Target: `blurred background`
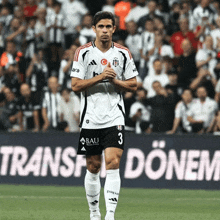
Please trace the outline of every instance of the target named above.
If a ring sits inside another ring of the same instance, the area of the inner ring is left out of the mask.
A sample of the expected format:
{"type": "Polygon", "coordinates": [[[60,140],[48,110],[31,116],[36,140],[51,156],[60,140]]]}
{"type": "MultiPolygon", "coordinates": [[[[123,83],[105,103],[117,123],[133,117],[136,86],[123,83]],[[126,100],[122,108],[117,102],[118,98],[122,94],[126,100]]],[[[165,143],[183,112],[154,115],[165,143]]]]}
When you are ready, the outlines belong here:
{"type": "Polygon", "coordinates": [[[124,1],[108,0],[104,1],[98,0],[91,1],[69,0],[1,0],[0,7],[0,130],[10,132],[20,131],[43,132],[50,131],[79,132],[78,126],[80,119],[80,96],[72,92],[70,74],[74,53],[78,47],[94,40],[95,35],[92,29],[92,17],[97,11],[104,10],[112,12],[115,16],[116,22],[116,31],[112,40],[130,49],[139,74],[138,79],[138,89],[135,94],[127,92],[123,93],[126,110],[126,130],[138,134],[163,133],[167,134],[198,133],[211,133],[218,134],[220,129],[220,116],[219,112],[220,90],[220,2],[213,0],[142,0],[124,1]]]}

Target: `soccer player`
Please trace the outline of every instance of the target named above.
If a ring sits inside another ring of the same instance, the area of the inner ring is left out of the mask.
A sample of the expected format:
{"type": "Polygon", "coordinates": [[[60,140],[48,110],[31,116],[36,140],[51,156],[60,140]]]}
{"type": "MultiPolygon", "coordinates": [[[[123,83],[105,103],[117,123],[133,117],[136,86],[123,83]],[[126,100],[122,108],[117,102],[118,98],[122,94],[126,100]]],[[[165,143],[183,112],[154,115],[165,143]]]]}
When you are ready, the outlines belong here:
{"type": "Polygon", "coordinates": [[[81,120],[80,124],[81,128],[78,150],[78,154],[86,154],[87,170],[85,180],[85,189],[90,211],[90,220],[101,220],[101,216],[99,206],[100,189],[101,189],[99,176],[101,164],[101,155],[104,150],[106,169],[106,177],[104,189],[104,193],[106,206],[106,213],[105,220],[114,220],[114,216],[119,196],[121,181],[120,182],[119,166],[124,146],[124,106],[121,91],[136,91],[137,87],[136,77],[138,73],[131,55],[128,49],[118,44],[112,42],[112,36],[115,30],[115,21],[112,13],[103,11],[95,14],[93,21],[93,29],[96,34],[96,40],[80,47],[76,51],[71,74],[72,80],[72,90],[75,92],[81,92],[81,120]]]}

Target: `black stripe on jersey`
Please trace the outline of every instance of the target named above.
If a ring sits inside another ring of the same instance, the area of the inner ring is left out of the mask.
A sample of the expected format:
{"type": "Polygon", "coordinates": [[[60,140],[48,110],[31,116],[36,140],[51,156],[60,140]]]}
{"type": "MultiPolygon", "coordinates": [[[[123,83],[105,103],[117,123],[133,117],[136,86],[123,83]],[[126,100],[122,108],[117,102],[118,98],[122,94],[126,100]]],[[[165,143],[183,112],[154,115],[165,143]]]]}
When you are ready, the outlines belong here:
{"type": "Polygon", "coordinates": [[[92,46],[95,47],[96,47],[94,41],[92,41],[92,46]]]}
{"type": "Polygon", "coordinates": [[[124,59],[123,66],[123,71],[125,72],[126,65],[127,59],[126,55],[121,51],[119,52],[123,55],[124,59]]]}
{"type": "Polygon", "coordinates": [[[121,105],[119,104],[117,104],[124,117],[125,119],[125,113],[124,113],[121,105]]]}
{"type": "Polygon", "coordinates": [[[88,50],[82,54],[83,62],[85,58],[85,55],[88,54],[86,53],[90,51],[88,50]]]}
{"type": "Polygon", "coordinates": [[[81,118],[79,126],[81,129],[83,121],[86,113],[87,105],[87,91],[85,91],[85,103],[81,118]]]}

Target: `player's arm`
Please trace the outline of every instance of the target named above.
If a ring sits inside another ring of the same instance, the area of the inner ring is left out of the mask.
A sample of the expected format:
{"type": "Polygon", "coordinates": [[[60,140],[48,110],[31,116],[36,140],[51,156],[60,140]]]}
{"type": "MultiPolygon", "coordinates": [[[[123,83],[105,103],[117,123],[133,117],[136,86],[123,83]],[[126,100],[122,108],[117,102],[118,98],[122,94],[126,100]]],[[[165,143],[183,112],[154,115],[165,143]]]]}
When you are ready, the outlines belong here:
{"type": "Polygon", "coordinates": [[[111,69],[110,63],[109,63],[102,73],[99,75],[90,79],[82,79],[75,77],[72,78],[72,90],[75,92],[79,92],[83,91],[88,88],[93,86],[98,83],[102,82],[104,80],[108,79],[110,80],[115,78],[116,76],[116,74],[112,68],[111,69]]]}
{"type": "Polygon", "coordinates": [[[133,59],[129,53],[127,55],[127,61],[125,65],[124,72],[124,79],[126,80],[120,80],[116,78],[115,78],[109,81],[112,83],[119,89],[123,91],[127,91],[134,92],[137,90],[137,81],[136,77],[138,74],[136,67],[134,63],[133,59]]]}
{"type": "Polygon", "coordinates": [[[123,91],[127,91],[134,92],[137,90],[137,82],[136,77],[134,77],[129,79],[128,79],[124,81],[120,80],[119,80],[115,78],[110,81],[111,82],[118,88],[123,91]]]}

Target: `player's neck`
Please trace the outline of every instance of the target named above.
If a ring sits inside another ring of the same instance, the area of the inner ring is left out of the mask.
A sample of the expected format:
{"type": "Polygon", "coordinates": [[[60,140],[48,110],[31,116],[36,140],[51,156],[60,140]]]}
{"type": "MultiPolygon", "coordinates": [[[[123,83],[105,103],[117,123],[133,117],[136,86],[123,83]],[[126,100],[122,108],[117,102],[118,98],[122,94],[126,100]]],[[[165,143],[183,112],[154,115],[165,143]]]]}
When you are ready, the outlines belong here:
{"type": "Polygon", "coordinates": [[[113,41],[109,41],[105,42],[99,41],[96,39],[95,41],[95,45],[99,50],[103,52],[103,53],[107,51],[111,48],[112,42],[113,41]]]}

